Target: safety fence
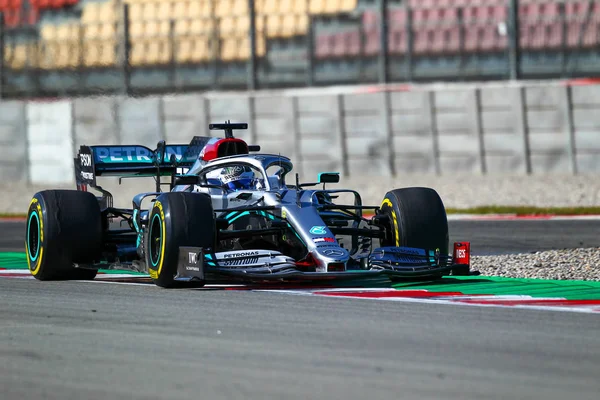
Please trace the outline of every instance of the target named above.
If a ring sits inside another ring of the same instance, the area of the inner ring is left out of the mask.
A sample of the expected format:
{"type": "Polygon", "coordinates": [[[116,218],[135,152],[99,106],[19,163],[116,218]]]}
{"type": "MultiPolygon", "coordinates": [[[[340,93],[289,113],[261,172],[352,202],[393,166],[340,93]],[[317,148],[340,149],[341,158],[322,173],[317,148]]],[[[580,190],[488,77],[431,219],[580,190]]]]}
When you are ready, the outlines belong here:
{"type": "MultiPolygon", "coordinates": [[[[328,85],[338,83],[447,80],[549,78],[600,75],[598,46],[600,42],[600,0],[409,0],[405,1],[379,0],[163,0],[107,0],[95,2],[73,0],[69,2],[69,18],[57,21],[24,13],[16,14],[6,7],[0,25],[0,95],[14,97],[85,95],[100,93],[142,94],[230,88],[251,89],[290,86],[328,85]]],[[[38,4],[38,0],[15,0],[14,4],[38,4]]]]}

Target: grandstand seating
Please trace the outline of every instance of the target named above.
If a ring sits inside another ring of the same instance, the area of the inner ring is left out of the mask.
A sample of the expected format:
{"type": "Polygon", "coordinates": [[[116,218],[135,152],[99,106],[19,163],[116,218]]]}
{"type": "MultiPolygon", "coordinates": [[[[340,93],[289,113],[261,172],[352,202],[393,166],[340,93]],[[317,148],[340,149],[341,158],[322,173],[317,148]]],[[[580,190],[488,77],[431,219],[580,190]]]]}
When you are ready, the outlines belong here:
{"type": "MultiPolygon", "coordinates": [[[[208,62],[216,57],[224,62],[230,62],[247,60],[250,54],[248,32],[250,21],[247,0],[124,0],[129,6],[129,27],[131,48],[130,63],[134,66],[170,64],[172,55],[177,63],[191,63],[208,62]]],[[[80,61],[84,67],[97,67],[116,66],[119,59],[117,55],[120,31],[120,3],[115,0],[106,0],[97,2],[81,2],[81,30],[75,30],[71,23],[55,24],[44,23],[40,27],[39,59],[41,68],[76,68],[80,61]],[[69,31],[66,36],[59,33],[69,31]]],[[[256,0],[257,56],[265,56],[267,39],[286,38],[307,34],[310,14],[333,14],[354,9],[357,4],[356,0],[303,0],[256,0]]],[[[34,6],[39,8],[60,7],[76,4],[78,0],[30,0],[34,6]]],[[[7,57],[10,66],[17,69],[23,62],[13,62],[7,57]]],[[[2,2],[19,2],[22,0],[0,0],[2,2]]]]}
{"type": "MultiPolygon", "coordinates": [[[[0,8],[8,27],[37,22],[44,10],[70,7],[81,11],[80,17],[59,23],[42,21],[39,25],[39,42],[10,44],[4,54],[8,67],[19,69],[28,65],[45,69],[68,69],[81,67],[109,67],[120,65],[119,51],[122,33],[122,2],[129,4],[130,64],[135,67],[208,62],[244,62],[250,55],[248,32],[251,20],[247,0],[0,0],[0,8]],[[29,10],[26,19],[22,14],[23,10],[29,10]]],[[[332,16],[353,12],[360,16],[354,25],[340,24],[337,29],[324,29],[316,33],[315,54],[318,59],[370,57],[378,55],[380,44],[380,26],[376,8],[362,8],[357,0],[256,0],[257,54],[260,58],[267,54],[267,43],[273,39],[284,40],[307,35],[311,16],[332,16]]],[[[412,12],[413,49],[415,56],[446,56],[468,52],[495,53],[506,51],[508,44],[506,33],[508,0],[405,0],[412,12]]],[[[566,0],[563,7],[561,0],[522,0],[519,6],[520,32],[519,43],[522,49],[529,51],[558,50],[564,48],[593,48],[598,46],[600,32],[600,1],[566,0]]],[[[388,41],[391,56],[405,55],[408,48],[406,8],[391,7],[388,16],[388,41]]]]}

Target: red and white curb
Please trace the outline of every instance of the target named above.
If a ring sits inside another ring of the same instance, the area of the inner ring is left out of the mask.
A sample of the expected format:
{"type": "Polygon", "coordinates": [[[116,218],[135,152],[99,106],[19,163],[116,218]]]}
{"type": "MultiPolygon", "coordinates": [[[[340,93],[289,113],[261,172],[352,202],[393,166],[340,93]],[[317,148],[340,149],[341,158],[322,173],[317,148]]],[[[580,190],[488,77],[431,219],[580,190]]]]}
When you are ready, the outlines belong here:
{"type": "Polygon", "coordinates": [[[506,214],[448,214],[447,219],[450,220],[460,220],[483,221],[496,221],[500,220],[509,221],[526,221],[533,220],[556,221],[567,220],[571,221],[580,220],[600,220],[600,215],[528,215],[506,214]]]}
{"type": "MultiPolygon", "coordinates": [[[[281,294],[353,299],[387,301],[414,303],[438,304],[489,307],[520,308],[551,311],[563,311],[585,313],[600,313],[600,300],[570,300],[558,297],[534,297],[527,295],[491,295],[481,294],[469,295],[458,292],[432,292],[422,289],[411,290],[407,289],[373,288],[291,288],[287,289],[225,284],[212,284],[196,290],[208,289],[241,290],[281,294]]],[[[103,274],[99,273],[95,280],[85,282],[94,283],[151,286],[149,277],[127,274],[103,274]]],[[[0,278],[34,279],[28,270],[0,270],[0,278]]]]}
{"type": "Polygon", "coordinates": [[[298,290],[258,290],[256,291],[301,295],[355,299],[420,303],[437,304],[468,305],[468,306],[522,308],[552,311],[564,311],[586,313],[600,313],[600,300],[569,300],[564,298],[554,297],[539,298],[526,295],[468,295],[458,292],[432,292],[425,290],[405,290],[374,288],[340,288],[338,289],[298,290]]]}

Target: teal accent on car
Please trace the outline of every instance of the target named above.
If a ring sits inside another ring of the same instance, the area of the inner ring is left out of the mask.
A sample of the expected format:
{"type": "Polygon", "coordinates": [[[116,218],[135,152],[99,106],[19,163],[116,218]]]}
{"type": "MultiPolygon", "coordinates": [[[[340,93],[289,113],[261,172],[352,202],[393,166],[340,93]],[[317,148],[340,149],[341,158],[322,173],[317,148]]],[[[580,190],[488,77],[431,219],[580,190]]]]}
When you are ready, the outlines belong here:
{"type": "MultiPolygon", "coordinates": [[[[161,232],[159,247],[159,249],[162,244],[162,240],[165,240],[162,236],[162,221],[159,216],[159,214],[155,214],[150,225],[150,229],[148,237],[151,238],[154,219],[157,218],[159,219],[159,229],[161,232]]],[[[160,259],[160,257],[158,257],[156,261],[152,259],[153,257],[152,252],[150,252],[150,260],[153,266],[155,267],[157,266],[160,259]]]]}
{"type": "Polygon", "coordinates": [[[32,262],[36,261],[39,255],[40,245],[40,223],[38,215],[36,211],[32,211],[29,218],[27,228],[27,239],[29,239],[30,235],[30,230],[32,218],[35,217],[35,218],[37,222],[38,231],[37,240],[37,246],[35,255],[32,258],[31,254],[31,250],[29,247],[29,256],[32,262]]]}

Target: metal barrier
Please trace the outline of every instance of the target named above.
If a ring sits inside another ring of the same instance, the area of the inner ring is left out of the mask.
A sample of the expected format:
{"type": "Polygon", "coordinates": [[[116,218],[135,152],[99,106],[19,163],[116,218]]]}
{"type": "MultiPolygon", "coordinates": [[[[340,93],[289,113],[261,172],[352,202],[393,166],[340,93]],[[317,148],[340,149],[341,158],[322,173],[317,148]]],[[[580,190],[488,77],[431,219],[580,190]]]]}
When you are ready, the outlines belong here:
{"type": "Polygon", "coordinates": [[[500,0],[494,5],[469,6],[462,3],[451,6],[422,8],[417,1],[405,0],[398,5],[387,0],[377,0],[377,7],[328,12],[311,9],[310,0],[303,7],[284,13],[266,9],[254,0],[242,0],[237,9],[227,10],[217,1],[197,3],[211,6],[191,17],[180,14],[177,19],[142,18],[139,9],[144,3],[99,2],[98,7],[112,8],[108,17],[91,22],[84,18],[77,24],[35,26],[24,29],[0,27],[0,96],[17,98],[115,93],[142,94],[229,88],[254,90],[260,88],[312,86],[342,83],[384,83],[405,81],[544,78],[600,75],[594,66],[600,41],[600,1],[550,0],[522,3],[517,0],[500,0]],[[65,30],[57,36],[51,30],[65,30]]]}

